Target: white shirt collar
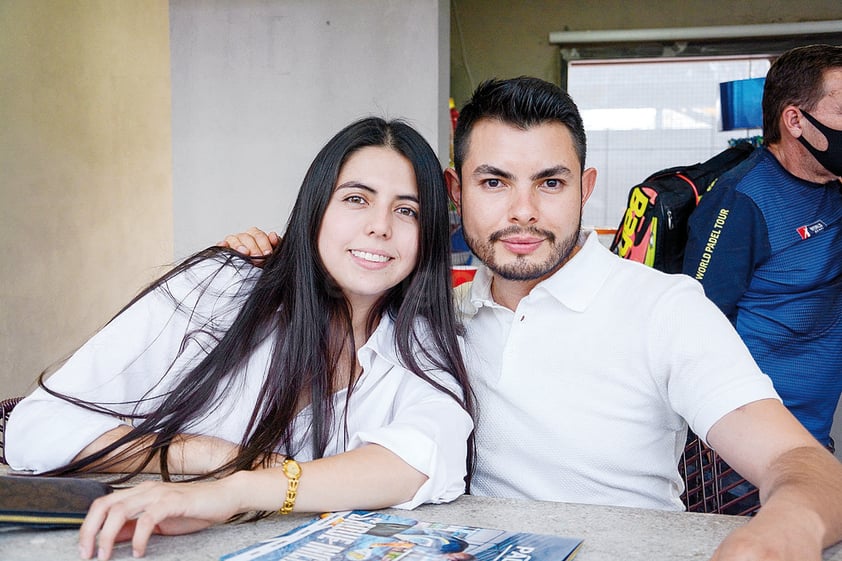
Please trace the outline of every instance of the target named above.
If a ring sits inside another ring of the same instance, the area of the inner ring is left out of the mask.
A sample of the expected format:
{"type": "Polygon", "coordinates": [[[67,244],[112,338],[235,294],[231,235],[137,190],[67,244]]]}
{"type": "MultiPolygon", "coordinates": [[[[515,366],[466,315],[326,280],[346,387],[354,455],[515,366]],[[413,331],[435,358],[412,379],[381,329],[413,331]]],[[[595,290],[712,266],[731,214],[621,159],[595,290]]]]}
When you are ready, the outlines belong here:
{"type": "Polygon", "coordinates": [[[395,333],[395,326],[394,322],[388,313],[384,313],[381,317],[379,322],[375,330],[366,342],[358,351],[357,356],[364,368],[370,364],[373,360],[373,355],[378,355],[385,360],[395,366],[400,366],[394,333],[395,333]]]}
{"type": "MultiPolygon", "coordinates": [[[[616,265],[617,257],[601,244],[596,233],[591,230],[583,230],[580,234],[578,242],[580,250],[552,276],[542,281],[533,288],[529,295],[543,290],[573,311],[584,312],[596,296],[603,281],[595,282],[595,279],[605,279],[612,267],[616,265]]],[[[492,272],[481,263],[473,281],[457,287],[456,300],[464,317],[470,317],[476,314],[480,308],[499,306],[493,299],[491,292],[492,272]]]]}
{"type": "MultiPolygon", "coordinates": [[[[379,356],[382,360],[391,365],[402,368],[406,368],[397,347],[396,326],[392,317],[386,312],[381,317],[379,324],[368,340],[359,350],[357,354],[359,361],[364,368],[374,361],[374,355],[379,356]]],[[[414,320],[413,327],[413,344],[428,349],[432,348],[432,343],[427,344],[427,340],[431,337],[431,330],[428,323],[424,318],[419,317],[414,320]]],[[[426,363],[423,358],[414,352],[415,357],[423,367],[426,363]]]]}

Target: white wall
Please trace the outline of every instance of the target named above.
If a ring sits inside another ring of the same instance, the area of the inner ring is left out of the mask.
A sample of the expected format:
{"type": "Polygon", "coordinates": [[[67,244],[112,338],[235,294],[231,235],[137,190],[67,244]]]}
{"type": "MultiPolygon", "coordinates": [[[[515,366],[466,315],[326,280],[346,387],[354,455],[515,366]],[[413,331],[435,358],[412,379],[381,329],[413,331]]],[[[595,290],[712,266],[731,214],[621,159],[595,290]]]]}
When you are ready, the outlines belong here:
{"type": "Polygon", "coordinates": [[[169,35],[167,0],[136,2],[52,2],[24,0],[0,0],[0,240],[0,394],[0,399],[29,392],[38,373],[77,348],[138,292],[139,288],[161,273],[157,266],[172,261],[169,35]]]}
{"type": "Polygon", "coordinates": [[[214,243],[228,233],[241,231],[252,225],[282,231],[307,166],[324,143],[341,128],[356,118],[372,114],[389,118],[404,117],[413,123],[444,159],[448,153],[447,99],[449,88],[449,2],[445,0],[369,0],[353,2],[334,0],[241,1],[171,0],[170,7],[172,88],[172,122],[175,255],[181,257],[214,243]]]}

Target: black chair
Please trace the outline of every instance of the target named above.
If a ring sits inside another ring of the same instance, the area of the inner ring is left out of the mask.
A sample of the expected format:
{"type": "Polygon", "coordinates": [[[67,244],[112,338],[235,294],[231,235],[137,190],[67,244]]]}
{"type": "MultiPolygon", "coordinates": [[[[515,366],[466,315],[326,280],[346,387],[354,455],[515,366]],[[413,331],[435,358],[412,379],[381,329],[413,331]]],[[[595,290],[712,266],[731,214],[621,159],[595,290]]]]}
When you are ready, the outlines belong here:
{"type": "Polygon", "coordinates": [[[704,444],[698,436],[690,432],[678,466],[680,474],[685,483],[685,492],[680,496],[689,512],[711,513],[741,515],[753,515],[759,508],[759,491],[722,460],[715,451],[704,444]]]}
{"type": "Polygon", "coordinates": [[[6,424],[13,409],[17,403],[21,401],[22,397],[14,397],[0,401],[0,464],[7,464],[4,453],[5,445],[4,436],[6,424]]]}

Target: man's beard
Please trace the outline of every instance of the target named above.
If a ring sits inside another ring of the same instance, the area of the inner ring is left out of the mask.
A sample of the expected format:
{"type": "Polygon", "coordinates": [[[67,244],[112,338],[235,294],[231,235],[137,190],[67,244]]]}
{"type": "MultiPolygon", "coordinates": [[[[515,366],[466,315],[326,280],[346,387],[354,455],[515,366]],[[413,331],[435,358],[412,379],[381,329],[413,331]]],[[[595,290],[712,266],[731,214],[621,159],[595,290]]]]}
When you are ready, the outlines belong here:
{"type": "Polygon", "coordinates": [[[554,272],[568,259],[576,246],[581,228],[581,216],[580,214],[579,226],[567,237],[559,241],[556,235],[551,232],[532,226],[526,227],[511,226],[492,233],[487,241],[481,241],[471,236],[469,232],[463,228],[463,236],[466,243],[476,257],[480,259],[492,272],[506,280],[515,281],[527,281],[539,279],[554,272]],[[529,262],[530,255],[517,255],[514,262],[503,265],[496,262],[494,255],[494,244],[502,238],[518,234],[527,234],[544,238],[549,245],[550,254],[542,263],[529,262]]]}

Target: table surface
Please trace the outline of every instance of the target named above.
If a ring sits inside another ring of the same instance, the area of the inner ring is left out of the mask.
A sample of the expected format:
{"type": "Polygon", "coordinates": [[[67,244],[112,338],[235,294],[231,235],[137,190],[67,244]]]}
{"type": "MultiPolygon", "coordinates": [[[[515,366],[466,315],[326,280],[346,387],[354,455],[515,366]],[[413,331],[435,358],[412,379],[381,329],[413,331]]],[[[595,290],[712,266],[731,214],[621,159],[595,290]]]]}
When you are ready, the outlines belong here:
{"type": "MultiPolygon", "coordinates": [[[[423,520],[582,538],[584,542],[577,556],[576,561],[675,561],[706,561],[727,533],[746,522],[747,518],[719,515],[667,512],[641,509],[463,496],[452,503],[443,505],[425,505],[413,511],[390,510],[386,512],[423,520]]],[[[256,522],[222,525],[188,536],[153,536],[147,551],[147,559],[159,561],[183,561],[216,560],[222,555],[285,532],[311,519],[311,515],[293,514],[288,516],[275,515],[256,522]]],[[[59,530],[45,531],[19,530],[0,531],[0,561],[57,561],[78,559],[77,530],[59,530]]],[[[842,543],[824,552],[824,560],[842,561],[842,543]]],[[[132,559],[130,545],[118,544],[114,559],[132,559]]]]}

